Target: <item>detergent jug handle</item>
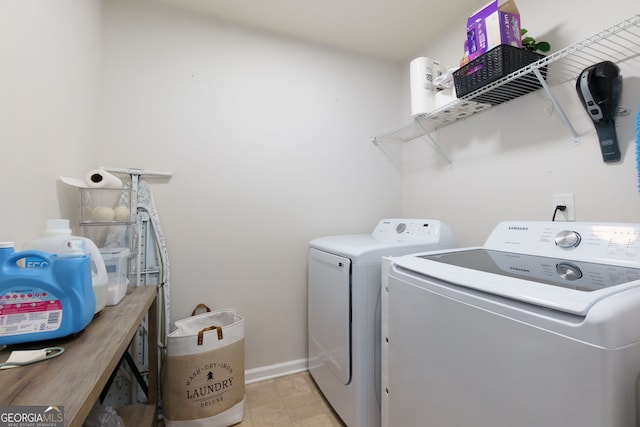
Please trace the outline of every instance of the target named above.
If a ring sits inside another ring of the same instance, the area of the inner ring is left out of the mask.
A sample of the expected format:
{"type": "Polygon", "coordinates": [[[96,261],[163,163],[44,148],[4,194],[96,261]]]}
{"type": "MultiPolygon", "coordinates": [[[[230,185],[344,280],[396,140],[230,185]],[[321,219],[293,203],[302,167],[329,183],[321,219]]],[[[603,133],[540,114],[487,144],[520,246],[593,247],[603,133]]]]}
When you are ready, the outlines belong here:
{"type": "Polygon", "coordinates": [[[108,278],[104,261],[102,255],[97,247],[94,242],[90,239],[84,238],[85,243],[85,247],[87,254],[89,254],[93,265],[94,263],[96,268],[95,277],[92,267],[92,279],[94,286],[99,285],[104,285],[108,282],[108,278]]]}

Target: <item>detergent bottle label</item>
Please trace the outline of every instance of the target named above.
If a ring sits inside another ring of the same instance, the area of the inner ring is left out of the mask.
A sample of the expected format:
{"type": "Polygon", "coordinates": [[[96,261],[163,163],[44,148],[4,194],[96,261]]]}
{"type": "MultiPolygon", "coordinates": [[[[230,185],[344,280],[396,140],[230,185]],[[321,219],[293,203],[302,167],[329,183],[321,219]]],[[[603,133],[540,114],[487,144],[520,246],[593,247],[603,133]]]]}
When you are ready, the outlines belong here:
{"type": "Polygon", "coordinates": [[[44,258],[36,257],[25,257],[24,260],[25,265],[24,263],[25,268],[43,268],[48,266],[48,261],[43,259],[44,258]]]}
{"type": "Polygon", "coordinates": [[[63,314],[61,301],[46,291],[38,288],[15,287],[3,291],[0,295],[0,337],[20,334],[55,331],[61,327],[63,314]]]}

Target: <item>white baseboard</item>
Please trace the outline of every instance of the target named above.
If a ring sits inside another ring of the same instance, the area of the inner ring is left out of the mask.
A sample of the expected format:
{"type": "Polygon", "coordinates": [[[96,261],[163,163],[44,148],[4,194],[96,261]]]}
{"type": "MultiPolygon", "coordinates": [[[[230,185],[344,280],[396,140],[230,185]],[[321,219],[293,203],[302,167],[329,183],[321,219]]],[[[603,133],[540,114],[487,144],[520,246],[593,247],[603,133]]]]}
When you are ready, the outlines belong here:
{"type": "Polygon", "coordinates": [[[308,359],[304,359],[294,360],[277,364],[251,369],[245,371],[245,384],[247,384],[270,379],[302,372],[308,370],[308,359]]]}

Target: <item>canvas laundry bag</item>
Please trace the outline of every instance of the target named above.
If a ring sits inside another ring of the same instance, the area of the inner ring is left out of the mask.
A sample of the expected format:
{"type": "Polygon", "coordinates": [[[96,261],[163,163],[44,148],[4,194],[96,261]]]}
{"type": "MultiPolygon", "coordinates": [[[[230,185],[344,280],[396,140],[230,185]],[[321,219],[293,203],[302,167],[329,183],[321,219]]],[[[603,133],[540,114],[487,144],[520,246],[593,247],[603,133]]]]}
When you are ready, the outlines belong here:
{"type": "Polygon", "coordinates": [[[162,394],[162,409],[165,426],[170,427],[226,427],[242,421],[244,409],[244,319],[236,314],[235,309],[226,309],[211,311],[206,305],[200,304],[193,312],[191,317],[175,321],[176,329],[168,335],[166,356],[161,378],[162,394]],[[205,308],[208,312],[196,315],[200,307],[205,308]]]}

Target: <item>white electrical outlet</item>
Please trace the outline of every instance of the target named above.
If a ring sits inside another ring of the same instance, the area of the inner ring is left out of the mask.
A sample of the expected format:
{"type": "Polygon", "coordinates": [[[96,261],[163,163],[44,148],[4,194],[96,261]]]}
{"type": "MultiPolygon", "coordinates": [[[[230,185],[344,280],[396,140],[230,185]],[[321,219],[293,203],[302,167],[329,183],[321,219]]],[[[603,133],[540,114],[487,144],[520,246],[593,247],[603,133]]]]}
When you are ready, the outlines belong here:
{"type": "Polygon", "coordinates": [[[555,221],[575,221],[575,199],[573,193],[565,193],[563,194],[555,194],[553,197],[553,205],[552,207],[555,221]],[[566,206],[566,209],[564,211],[556,210],[556,206],[566,206]]]}

